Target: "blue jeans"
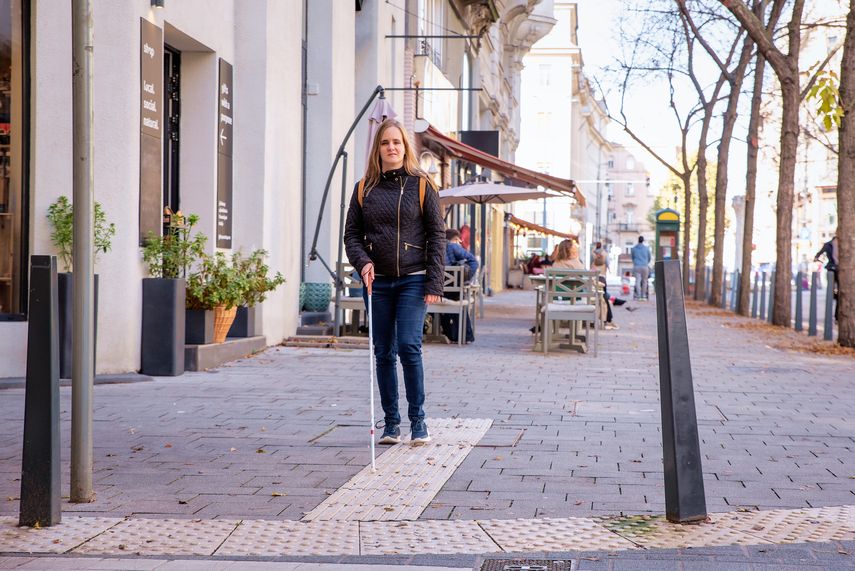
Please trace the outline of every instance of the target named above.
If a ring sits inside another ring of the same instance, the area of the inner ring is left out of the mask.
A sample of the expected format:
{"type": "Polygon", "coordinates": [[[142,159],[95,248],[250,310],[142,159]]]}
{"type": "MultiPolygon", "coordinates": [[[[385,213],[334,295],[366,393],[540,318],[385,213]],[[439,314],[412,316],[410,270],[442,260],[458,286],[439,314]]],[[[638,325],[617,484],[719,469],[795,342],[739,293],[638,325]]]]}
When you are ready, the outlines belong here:
{"type": "MultiPolygon", "coordinates": [[[[401,361],[408,404],[408,416],[411,422],[424,418],[424,375],[421,346],[426,308],[424,300],[426,275],[409,275],[398,278],[387,276],[377,276],[372,286],[372,319],[374,350],[377,378],[383,411],[386,425],[398,425],[401,421],[398,405],[397,357],[401,361]]],[[[362,294],[367,307],[367,288],[362,294]]]]}

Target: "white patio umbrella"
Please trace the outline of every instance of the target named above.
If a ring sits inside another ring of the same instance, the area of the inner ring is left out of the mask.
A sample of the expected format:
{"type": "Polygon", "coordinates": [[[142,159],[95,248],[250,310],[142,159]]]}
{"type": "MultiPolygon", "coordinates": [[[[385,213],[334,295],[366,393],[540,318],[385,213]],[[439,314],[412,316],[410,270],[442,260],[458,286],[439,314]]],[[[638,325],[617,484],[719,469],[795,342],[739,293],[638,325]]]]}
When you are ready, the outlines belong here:
{"type": "Polygon", "coordinates": [[[386,119],[395,119],[397,114],[387,99],[382,94],[377,100],[368,118],[368,131],[365,154],[366,165],[370,157],[371,148],[378,126],[386,119]]]}
{"type": "Polygon", "coordinates": [[[506,203],[524,200],[530,200],[566,196],[561,193],[550,190],[535,189],[492,183],[472,183],[456,187],[449,188],[439,191],[440,200],[443,205],[460,204],[469,204],[506,203]]]}

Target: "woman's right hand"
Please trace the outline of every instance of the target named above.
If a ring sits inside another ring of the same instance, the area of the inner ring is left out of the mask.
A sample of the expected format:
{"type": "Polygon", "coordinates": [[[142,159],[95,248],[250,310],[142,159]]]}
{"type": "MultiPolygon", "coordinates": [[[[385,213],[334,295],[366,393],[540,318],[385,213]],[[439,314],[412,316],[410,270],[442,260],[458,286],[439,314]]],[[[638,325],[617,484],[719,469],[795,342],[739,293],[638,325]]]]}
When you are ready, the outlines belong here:
{"type": "Polygon", "coordinates": [[[367,288],[368,295],[372,295],[372,284],[375,278],[374,267],[373,263],[370,262],[364,266],[362,270],[361,275],[363,282],[363,286],[367,288]]]}

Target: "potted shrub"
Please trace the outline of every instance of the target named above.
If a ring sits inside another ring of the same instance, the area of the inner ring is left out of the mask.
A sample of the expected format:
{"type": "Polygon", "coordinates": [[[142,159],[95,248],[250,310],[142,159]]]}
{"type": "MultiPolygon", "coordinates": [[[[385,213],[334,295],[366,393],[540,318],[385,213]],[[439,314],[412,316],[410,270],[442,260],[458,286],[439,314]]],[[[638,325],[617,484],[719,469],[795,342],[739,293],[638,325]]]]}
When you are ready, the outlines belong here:
{"type": "Polygon", "coordinates": [[[207,238],[201,233],[192,234],[192,230],[198,221],[198,215],[183,216],[180,211],[174,214],[167,210],[170,222],[165,234],[161,236],[150,234],[143,247],[143,257],[151,277],[143,279],[142,339],[141,370],[144,374],[170,376],[183,375],[184,367],[186,278],[193,263],[203,255],[207,238]]]}
{"type": "MultiPolygon", "coordinates": [[[[73,203],[65,196],[61,196],[48,207],[47,216],[51,229],[51,239],[56,249],[61,262],[66,271],[58,274],[58,318],[60,359],[60,378],[70,378],[72,365],[72,319],[73,305],[72,301],[73,243],[73,203]]],[[[94,206],[94,258],[96,262],[99,254],[108,252],[111,248],[111,243],[116,231],[115,224],[107,222],[106,215],[100,203],[96,202],[94,206]]],[[[97,346],[98,284],[98,274],[94,275],[94,307],[95,341],[97,346]]]]}
{"type": "Polygon", "coordinates": [[[278,271],[273,277],[269,276],[269,268],[264,261],[268,254],[263,248],[252,252],[248,257],[244,257],[238,252],[233,255],[232,264],[246,280],[246,288],[242,299],[237,309],[236,317],[228,334],[229,337],[250,337],[255,335],[255,306],[261,303],[266,299],[266,295],[285,282],[285,278],[278,271]]]}
{"type": "Polygon", "coordinates": [[[235,317],[237,306],[245,297],[249,279],[232,262],[222,251],[211,255],[202,255],[197,269],[187,278],[187,309],[204,310],[214,310],[214,343],[223,343],[235,317]]]}

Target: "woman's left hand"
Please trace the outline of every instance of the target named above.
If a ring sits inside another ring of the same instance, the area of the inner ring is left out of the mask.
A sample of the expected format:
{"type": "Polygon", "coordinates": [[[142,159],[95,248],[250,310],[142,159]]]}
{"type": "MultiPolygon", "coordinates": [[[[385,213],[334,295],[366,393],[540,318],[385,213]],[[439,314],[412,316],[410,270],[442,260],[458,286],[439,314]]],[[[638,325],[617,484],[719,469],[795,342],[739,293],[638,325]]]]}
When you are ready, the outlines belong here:
{"type": "Polygon", "coordinates": [[[430,304],[439,303],[441,302],[441,296],[429,294],[426,294],[424,298],[426,304],[430,304]]]}

